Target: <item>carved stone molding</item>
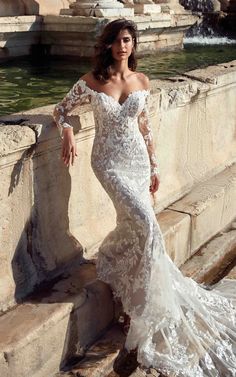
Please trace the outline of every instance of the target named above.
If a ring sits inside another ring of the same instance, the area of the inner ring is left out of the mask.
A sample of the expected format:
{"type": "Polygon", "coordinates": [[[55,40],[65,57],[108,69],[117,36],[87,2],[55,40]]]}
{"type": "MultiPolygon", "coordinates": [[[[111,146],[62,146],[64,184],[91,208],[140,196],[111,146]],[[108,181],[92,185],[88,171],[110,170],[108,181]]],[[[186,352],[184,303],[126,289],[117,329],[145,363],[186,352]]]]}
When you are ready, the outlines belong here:
{"type": "Polygon", "coordinates": [[[115,0],[101,0],[97,1],[81,0],[77,1],[71,4],[70,6],[73,15],[85,16],[102,17],[116,17],[114,16],[130,17],[134,16],[134,12],[133,8],[128,7],[124,7],[124,4],[115,0]]]}

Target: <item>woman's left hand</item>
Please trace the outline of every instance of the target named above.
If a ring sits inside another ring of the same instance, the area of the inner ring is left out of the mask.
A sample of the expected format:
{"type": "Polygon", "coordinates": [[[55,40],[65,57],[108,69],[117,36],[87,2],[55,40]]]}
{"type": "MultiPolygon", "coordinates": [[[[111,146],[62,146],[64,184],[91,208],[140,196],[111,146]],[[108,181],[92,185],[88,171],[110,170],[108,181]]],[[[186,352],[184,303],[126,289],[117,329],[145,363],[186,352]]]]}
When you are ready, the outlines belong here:
{"type": "Polygon", "coordinates": [[[160,182],[160,176],[157,174],[155,174],[151,176],[151,180],[150,189],[151,194],[153,194],[158,190],[160,182]]]}

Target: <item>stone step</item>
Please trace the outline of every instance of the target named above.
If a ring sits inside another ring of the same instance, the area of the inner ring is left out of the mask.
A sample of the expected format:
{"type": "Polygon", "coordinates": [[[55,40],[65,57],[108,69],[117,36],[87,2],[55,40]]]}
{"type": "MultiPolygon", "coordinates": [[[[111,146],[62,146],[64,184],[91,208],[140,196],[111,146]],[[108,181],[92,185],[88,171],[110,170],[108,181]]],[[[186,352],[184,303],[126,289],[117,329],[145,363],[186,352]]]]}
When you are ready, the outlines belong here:
{"type": "MultiPolygon", "coordinates": [[[[228,226],[230,222],[234,219],[236,212],[236,164],[233,164],[215,176],[207,180],[196,185],[190,192],[157,215],[157,219],[164,237],[167,253],[179,268],[182,265],[204,245],[220,231],[228,226]]],[[[213,243],[213,249],[216,245],[213,243]]]]}
{"type": "Polygon", "coordinates": [[[62,373],[57,373],[54,377],[68,376],[91,377],[100,377],[109,375],[113,371],[113,367],[114,361],[118,355],[120,350],[123,345],[125,340],[125,336],[118,325],[114,325],[111,329],[108,330],[106,334],[99,339],[86,353],[84,359],[76,365],[73,366],[69,372],[62,373]]]}
{"type": "Polygon", "coordinates": [[[225,232],[222,232],[217,235],[210,241],[205,245],[186,262],[180,269],[185,276],[191,277],[195,280],[200,283],[212,284],[218,281],[227,274],[228,270],[232,268],[236,263],[236,229],[231,229],[225,232]]]}
{"type": "MultiPolygon", "coordinates": [[[[185,276],[189,276],[199,282],[205,282],[210,284],[216,281],[217,274],[221,278],[226,274],[221,270],[227,271],[226,267],[230,265],[231,269],[226,278],[236,279],[236,266],[236,235],[235,222],[232,222],[225,233],[221,232],[216,237],[201,248],[201,250],[182,266],[181,270],[185,276]],[[210,262],[207,261],[209,257],[210,262]]],[[[136,366],[136,360],[133,355],[126,359],[121,368],[123,368],[122,373],[113,370],[114,363],[117,356],[124,343],[124,336],[117,325],[116,325],[91,347],[89,351],[85,354],[85,358],[80,363],[65,374],[60,373],[53,377],[71,376],[84,377],[123,377],[127,376],[134,377],[143,377],[141,372],[136,366]]],[[[160,373],[157,377],[164,377],[160,373]]]]}
{"type": "Polygon", "coordinates": [[[230,166],[227,167],[221,172],[209,179],[195,185],[193,189],[179,200],[169,206],[168,209],[187,214],[191,217],[190,242],[190,254],[193,255],[199,248],[230,223],[235,218],[236,210],[236,162],[230,166]]]}
{"type": "Polygon", "coordinates": [[[114,318],[114,307],[111,292],[107,285],[96,279],[96,273],[94,264],[84,264],[52,283],[50,289],[42,288],[34,296],[28,297],[27,301],[17,306],[0,317],[0,366],[1,376],[8,377],[51,377],[72,358],[77,360],[83,356],[85,351],[110,325],[114,318]]]}
{"type": "Polygon", "coordinates": [[[187,260],[191,257],[190,246],[191,222],[191,218],[189,214],[182,213],[167,209],[165,209],[156,216],[158,222],[163,235],[167,252],[176,265],[179,267],[184,264],[186,260],[187,260]]]}

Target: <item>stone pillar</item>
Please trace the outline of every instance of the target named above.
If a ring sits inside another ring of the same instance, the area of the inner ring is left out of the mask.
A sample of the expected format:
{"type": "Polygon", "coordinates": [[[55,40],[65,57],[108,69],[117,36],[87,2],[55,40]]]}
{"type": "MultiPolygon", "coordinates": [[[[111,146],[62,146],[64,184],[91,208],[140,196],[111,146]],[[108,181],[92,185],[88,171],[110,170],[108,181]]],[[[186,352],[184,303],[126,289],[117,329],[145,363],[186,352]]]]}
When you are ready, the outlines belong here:
{"type": "Polygon", "coordinates": [[[77,0],[69,6],[72,11],[72,15],[86,16],[101,17],[134,17],[134,12],[133,8],[127,8],[121,3],[116,0],[101,0],[97,1],[89,0],[77,0]]]}

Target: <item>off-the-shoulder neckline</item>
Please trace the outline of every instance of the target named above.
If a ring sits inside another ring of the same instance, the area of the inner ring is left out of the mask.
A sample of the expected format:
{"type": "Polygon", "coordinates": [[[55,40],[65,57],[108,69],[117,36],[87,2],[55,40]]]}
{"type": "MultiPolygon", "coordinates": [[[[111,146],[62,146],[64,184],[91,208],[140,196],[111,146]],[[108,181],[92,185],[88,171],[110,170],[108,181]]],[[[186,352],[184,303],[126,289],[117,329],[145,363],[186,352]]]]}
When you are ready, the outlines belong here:
{"type": "Polygon", "coordinates": [[[100,94],[105,95],[105,96],[110,98],[115,102],[122,107],[130,97],[134,94],[141,92],[149,94],[150,92],[150,90],[148,89],[144,89],[134,90],[129,93],[124,101],[121,103],[112,96],[102,91],[100,91],[100,92],[93,89],[92,89],[88,86],[86,81],[82,79],[79,79],[77,82],[77,84],[82,83],[88,90],[94,94],[100,94]]]}

